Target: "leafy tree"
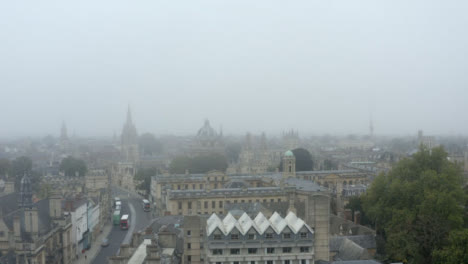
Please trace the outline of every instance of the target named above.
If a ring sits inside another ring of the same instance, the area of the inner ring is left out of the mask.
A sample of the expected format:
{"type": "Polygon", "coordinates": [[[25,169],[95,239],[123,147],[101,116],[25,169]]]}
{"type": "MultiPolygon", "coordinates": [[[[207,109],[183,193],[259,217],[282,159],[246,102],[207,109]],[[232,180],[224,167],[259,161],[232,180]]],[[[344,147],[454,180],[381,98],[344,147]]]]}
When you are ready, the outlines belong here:
{"type": "Polygon", "coordinates": [[[23,156],[22,156],[15,159],[11,162],[11,166],[10,170],[11,172],[9,177],[15,182],[15,190],[20,190],[21,180],[25,174],[26,175],[33,176],[32,173],[32,161],[29,157],[23,156]]]}
{"type": "Polygon", "coordinates": [[[338,164],[334,161],[329,159],[325,159],[323,165],[323,169],[326,170],[337,170],[338,168],[338,164]]]}
{"type": "Polygon", "coordinates": [[[158,172],[157,168],[152,168],[140,169],[134,177],[135,180],[140,182],[141,183],[136,186],[137,189],[143,190],[148,194],[150,193],[151,179],[151,177],[156,175],[158,172]]]}
{"type": "Polygon", "coordinates": [[[27,174],[31,173],[32,169],[32,161],[29,157],[21,156],[12,161],[11,166],[11,172],[12,176],[16,178],[19,177],[20,179],[26,174],[27,174]]]}
{"type": "Polygon", "coordinates": [[[149,133],[145,133],[140,136],[138,140],[139,147],[143,154],[146,155],[153,155],[161,153],[163,150],[163,146],[161,142],[157,140],[153,134],[149,133]]]}
{"type": "Polygon", "coordinates": [[[205,173],[211,170],[216,170],[225,171],[228,165],[226,158],[224,155],[217,153],[212,153],[194,157],[180,156],[173,159],[169,167],[170,173],[185,173],[186,170],[188,170],[192,173],[205,173]]]}
{"type": "Polygon", "coordinates": [[[462,175],[460,167],[448,161],[446,152],[441,148],[434,148],[430,150],[421,146],[419,151],[411,158],[401,160],[387,175],[381,174],[375,179],[363,200],[363,207],[366,214],[375,224],[378,234],[382,236],[385,241],[385,251],[379,249],[380,253],[385,253],[392,260],[413,263],[433,263],[433,251],[439,249],[444,245],[450,231],[461,228],[463,223],[463,207],[466,198],[462,189],[462,175]]]}
{"type": "Polygon", "coordinates": [[[439,250],[435,250],[433,255],[434,257],[434,263],[446,264],[455,263],[453,264],[464,263],[468,263],[468,229],[463,229],[461,230],[457,230],[450,232],[447,245],[439,250]]]}
{"type": "Polygon", "coordinates": [[[362,200],[361,196],[355,196],[351,197],[348,203],[345,207],[347,209],[351,209],[353,216],[355,212],[358,211],[361,213],[360,223],[363,225],[367,225],[371,224],[371,222],[367,217],[363,209],[362,204],[362,200]]]}
{"type": "Polygon", "coordinates": [[[239,155],[241,151],[242,147],[240,143],[236,142],[237,143],[232,143],[226,146],[225,152],[227,160],[232,163],[236,163],[238,161],[239,155]]]}
{"type": "Polygon", "coordinates": [[[0,159],[0,176],[4,176],[8,174],[9,174],[11,168],[11,164],[9,160],[7,159],[0,159]]]}
{"type": "Polygon", "coordinates": [[[83,176],[85,175],[87,171],[87,167],[85,162],[81,159],[77,159],[71,156],[68,156],[61,161],[60,167],[60,171],[64,172],[66,177],[67,176],[72,177],[79,176],[83,176]]]}
{"type": "MultiPolygon", "coordinates": [[[[302,148],[297,148],[293,150],[292,151],[296,160],[296,171],[309,171],[313,170],[314,164],[313,160],[310,153],[306,149],[302,148]]],[[[279,167],[280,172],[283,168],[282,160],[279,167]]]]}

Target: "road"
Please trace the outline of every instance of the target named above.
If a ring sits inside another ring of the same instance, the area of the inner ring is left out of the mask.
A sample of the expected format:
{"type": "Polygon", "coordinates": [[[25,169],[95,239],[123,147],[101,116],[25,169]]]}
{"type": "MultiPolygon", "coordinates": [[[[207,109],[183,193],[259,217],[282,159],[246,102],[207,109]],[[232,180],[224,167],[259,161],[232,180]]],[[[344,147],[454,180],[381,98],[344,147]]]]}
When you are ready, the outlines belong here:
{"type": "Polygon", "coordinates": [[[132,233],[143,230],[145,228],[146,228],[151,221],[151,212],[145,212],[143,211],[141,198],[137,198],[134,196],[129,195],[129,193],[121,189],[113,188],[113,196],[116,196],[120,198],[122,202],[122,214],[130,214],[130,228],[127,230],[121,230],[118,225],[114,226],[113,227],[108,237],[110,245],[101,249],[99,253],[92,262],[94,264],[98,264],[107,263],[107,258],[110,256],[115,256],[119,250],[121,244],[129,243],[131,238],[132,233]]]}

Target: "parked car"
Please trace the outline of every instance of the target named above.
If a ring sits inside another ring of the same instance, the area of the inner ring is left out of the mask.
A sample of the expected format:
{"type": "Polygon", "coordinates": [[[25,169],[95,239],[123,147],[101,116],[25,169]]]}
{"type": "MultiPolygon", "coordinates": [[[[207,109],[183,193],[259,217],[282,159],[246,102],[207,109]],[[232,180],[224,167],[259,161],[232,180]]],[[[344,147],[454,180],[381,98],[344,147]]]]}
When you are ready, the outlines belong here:
{"type": "Polygon", "coordinates": [[[104,238],[102,241],[101,246],[104,247],[105,247],[109,246],[109,242],[108,238],[104,238]]]}

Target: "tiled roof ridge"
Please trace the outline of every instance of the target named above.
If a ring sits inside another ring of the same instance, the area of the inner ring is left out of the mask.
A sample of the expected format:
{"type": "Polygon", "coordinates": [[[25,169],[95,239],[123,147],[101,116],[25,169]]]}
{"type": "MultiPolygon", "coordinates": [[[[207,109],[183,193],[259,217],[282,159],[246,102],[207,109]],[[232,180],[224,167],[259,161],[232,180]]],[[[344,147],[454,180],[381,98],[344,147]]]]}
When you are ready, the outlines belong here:
{"type": "Polygon", "coordinates": [[[249,230],[253,228],[262,236],[268,228],[273,229],[279,235],[287,226],[295,235],[305,226],[310,232],[314,232],[304,221],[296,216],[293,212],[289,212],[287,216],[283,218],[279,213],[275,212],[273,214],[268,220],[260,211],[253,220],[244,212],[238,220],[229,212],[222,220],[214,213],[207,219],[207,236],[211,235],[218,228],[224,235],[228,235],[235,228],[243,235],[247,234],[249,230]]]}

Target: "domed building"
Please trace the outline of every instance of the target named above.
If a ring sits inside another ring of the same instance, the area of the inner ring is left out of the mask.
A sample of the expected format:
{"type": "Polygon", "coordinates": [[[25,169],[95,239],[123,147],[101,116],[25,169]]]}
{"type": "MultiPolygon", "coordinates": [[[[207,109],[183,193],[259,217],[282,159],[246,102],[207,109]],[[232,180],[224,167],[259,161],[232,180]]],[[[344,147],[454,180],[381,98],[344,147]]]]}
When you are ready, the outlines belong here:
{"type": "Polygon", "coordinates": [[[215,129],[211,127],[209,120],[205,120],[204,124],[198,131],[194,140],[194,144],[192,146],[192,154],[197,155],[211,153],[215,152],[224,153],[224,147],[222,131],[218,133],[215,129]]]}

